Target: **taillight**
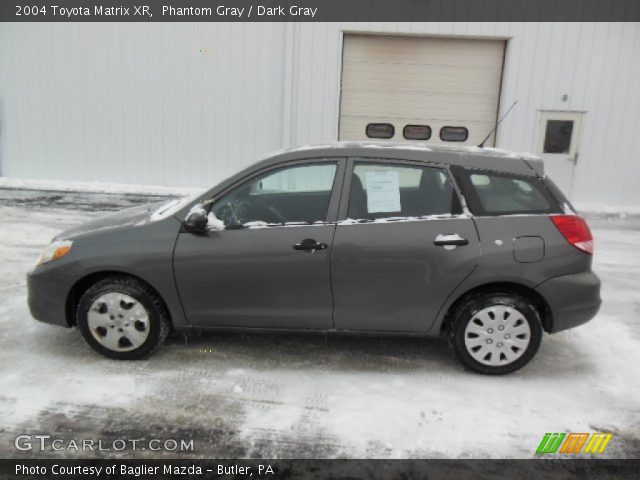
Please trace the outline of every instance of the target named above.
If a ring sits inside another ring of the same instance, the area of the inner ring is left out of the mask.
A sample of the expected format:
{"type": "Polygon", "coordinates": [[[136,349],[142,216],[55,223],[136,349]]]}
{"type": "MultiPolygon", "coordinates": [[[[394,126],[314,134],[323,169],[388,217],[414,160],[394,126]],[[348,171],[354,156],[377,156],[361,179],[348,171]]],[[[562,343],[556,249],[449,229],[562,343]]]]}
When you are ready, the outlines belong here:
{"type": "Polygon", "coordinates": [[[584,252],[592,255],[594,248],[592,235],[587,223],[583,218],[577,215],[552,215],[551,219],[560,232],[571,245],[584,252]]]}

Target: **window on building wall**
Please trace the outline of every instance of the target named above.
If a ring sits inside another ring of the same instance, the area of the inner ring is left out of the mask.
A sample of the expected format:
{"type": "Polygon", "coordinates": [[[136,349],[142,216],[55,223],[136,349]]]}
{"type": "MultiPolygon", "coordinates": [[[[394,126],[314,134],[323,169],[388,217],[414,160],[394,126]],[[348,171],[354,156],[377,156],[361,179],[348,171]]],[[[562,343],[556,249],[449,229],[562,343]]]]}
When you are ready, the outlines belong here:
{"type": "Polygon", "coordinates": [[[546,124],[544,146],[543,153],[560,154],[564,154],[570,152],[572,134],[573,130],[573,120],[548,120],[546,124]]]}
{"type": "Polygon", "coordinates": [[[403,129],[403,137],[408,140],[428,140],[431,136],[432,132],[430,127],[426,125],[406,125],[403,129]]]}
{"type": "Polygon", "coordinates": [[[469,135],[468,129],[466,127],[458,126],[445,126],[440,129],[440,139],[444,141],[453,142],[463,142],[467,140],[469,135]]]}
{"type": "Polygon", "coordinates": [[[388,123],[369,123],[366,127],[366,133],[367,137],[371,138],[375,138],[388,139],[393,137],[395,133],[395,129],[393,125],[388,123]]]}

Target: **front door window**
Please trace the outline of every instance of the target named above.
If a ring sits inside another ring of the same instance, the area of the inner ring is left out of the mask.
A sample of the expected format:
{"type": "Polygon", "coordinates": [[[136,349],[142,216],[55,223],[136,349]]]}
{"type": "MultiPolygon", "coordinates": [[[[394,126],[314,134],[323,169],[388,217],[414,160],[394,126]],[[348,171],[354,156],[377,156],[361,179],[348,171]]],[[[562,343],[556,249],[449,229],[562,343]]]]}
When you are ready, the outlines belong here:
{"type": "Polygon", "coordinates": [[[244,226],[263,225],[275,226],[291,223],[311,224],[326,221],[329,204],[337,167],[336,163],[325,163],[321,164],[307,164],[273,170],[253,178],[230,192],[214,203],[212,211],[228,227],[236,228],[244,226]]]}

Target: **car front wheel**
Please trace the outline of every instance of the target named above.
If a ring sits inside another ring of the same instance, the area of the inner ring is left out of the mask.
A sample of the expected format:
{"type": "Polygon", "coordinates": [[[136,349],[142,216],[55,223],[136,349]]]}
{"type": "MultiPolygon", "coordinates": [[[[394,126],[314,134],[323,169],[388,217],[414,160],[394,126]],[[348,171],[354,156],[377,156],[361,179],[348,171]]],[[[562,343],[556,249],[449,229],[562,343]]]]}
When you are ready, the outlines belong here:
{"type": "Polygon", "coordinates": [[[77,324],[84,338],[92,348],[108,358],[123,360],[132,360],[141,359],[151,354],[165,339],[170,329],[169,316],[161,300],[153,290],[139,280],[130,277],[114,276],[99,281],[87,290],[80,299],[77,310],[77,324]]]}
{"type": "Polygon", "coordinates": [[[505,292],[495,292],[475,295],[463,301],[453,313],[450,342],[458,359],[468,368],[477,372],[496,375],[510,373],[521,368],[531,360],[539,348],[542,336],[542,330],[540,316],[535,306],[526,298],[518,294],[505,292]]]}

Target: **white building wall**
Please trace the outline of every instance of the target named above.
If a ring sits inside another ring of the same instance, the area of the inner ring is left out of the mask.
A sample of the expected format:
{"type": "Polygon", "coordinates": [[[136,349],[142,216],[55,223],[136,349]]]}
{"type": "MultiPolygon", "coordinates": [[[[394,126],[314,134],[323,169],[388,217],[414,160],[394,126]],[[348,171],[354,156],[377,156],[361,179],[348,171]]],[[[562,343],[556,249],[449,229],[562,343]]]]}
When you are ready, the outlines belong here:
{"type": "Polygon", "coordinates": [[[193,186],[212,185],[282,145],[284,77],[284,24],[124,23],[70,23],[0,24],[0,175],[12,177],[79,180],[193,186]]]}
{"type": "Polygon", "coordinates": [[[577,166],[573,199],[618,204],[640,204],[640,149],[635,140],[640,137],[640,23],[408,23],[196,24],[89,24],[0,24],[0,175],[24,178],[69,179],[193,186],[211,185],[275,149],[290,145],[337,140],[338,130],[342,40],[343,32],[487,37],[508,39],[501,99],[501,112],[517,99],[519,103],[498,131],[497,146],[522,151],[534,151],[539,110],[585,111],[579,162],[577,166]]]}

